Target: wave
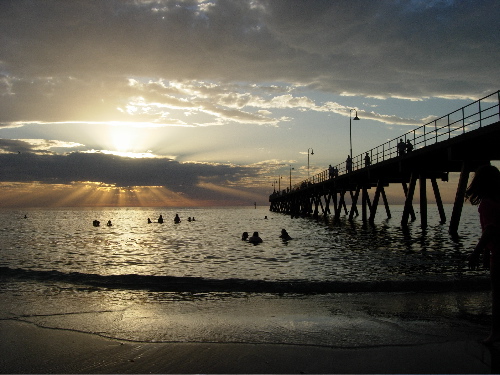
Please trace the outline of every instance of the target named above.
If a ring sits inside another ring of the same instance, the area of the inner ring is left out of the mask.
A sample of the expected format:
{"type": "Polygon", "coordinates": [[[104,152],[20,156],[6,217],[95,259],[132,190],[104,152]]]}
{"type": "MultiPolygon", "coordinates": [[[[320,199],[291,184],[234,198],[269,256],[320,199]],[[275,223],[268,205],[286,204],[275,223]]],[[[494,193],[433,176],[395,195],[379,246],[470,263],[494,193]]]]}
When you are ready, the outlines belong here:
{"type": "Polygon", "coordinates": [[[285,294],[283,293],[298,294],[356,293],[369,292],[455,291],[472,290],[484,290],[490,287],[489,277],[474,276],[442,280],[391,280],[358,282],[352,281],[322,281],[290,280],[276,281],[237,279],[210,279],[198,277],[157,276],[132,274],[120,275],[104,275],[73,272],[67,273],[55,270],[32,270],[4,267],[0,267],[0,281],[19,280],[31,280],[43,282],[50,281],[117,289],[135,289],[170,292],[191,292],[195,293],[210,292],[235,292],[285,294]]]}

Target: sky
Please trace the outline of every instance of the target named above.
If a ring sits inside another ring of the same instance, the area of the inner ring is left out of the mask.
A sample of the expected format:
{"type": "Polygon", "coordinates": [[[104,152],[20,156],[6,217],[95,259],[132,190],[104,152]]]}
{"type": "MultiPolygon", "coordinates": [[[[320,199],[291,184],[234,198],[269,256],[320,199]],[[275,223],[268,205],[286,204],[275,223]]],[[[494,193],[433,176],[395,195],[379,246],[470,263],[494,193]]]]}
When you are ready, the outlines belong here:
{"type": "MultiPolygon", "coordinates": [[[[352,124],[353,155],[357,155],[498,90],[500,51],[499,34],[500,2],[494,0],[357,0],[347,1],[241,0],[71,0],[0,0],[0,207],[83,206],[199,206],[268,205],[268,195],[344,161],[350,150],[349,123],[353,108],[361,119],[352,124]]],[[[444,188],[445,202],[457,188],[451,182],[444,188]]]]}

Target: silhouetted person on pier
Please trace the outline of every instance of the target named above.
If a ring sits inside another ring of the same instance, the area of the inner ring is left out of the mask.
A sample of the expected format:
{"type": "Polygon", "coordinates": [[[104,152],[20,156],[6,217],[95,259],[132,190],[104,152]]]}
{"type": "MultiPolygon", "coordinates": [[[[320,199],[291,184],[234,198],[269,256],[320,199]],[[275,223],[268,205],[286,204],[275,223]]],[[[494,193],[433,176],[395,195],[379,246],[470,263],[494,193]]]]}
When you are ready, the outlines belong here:
{"type": "Polygon", "coordinates": [[[406,145],[403,140],[404,139],[400,139],[400,140],[397,146],[398,156],[401,156],[405,154],[406,149],[406,145]]]}
{"type": "Polygon", "coordinates": [[[334,178],[334,169],[331,165],[330,163],[328,170],[329,174],[329,178],[331,179],[334,178]]]}
{"type": "Polygon", "coordinates": [[[365,167],[367,167],[371,165],[371,162],[370,157],[368,153],[368,151],[365,155],[364,159],[365,165],[365,167]]]}
{"type": "Polygon", "coordinates": [[[408,140],[406,142],[406,152],[408,153],[412,152],[413,148],[413,147],[412,143],[408,140]]]}
{"type": "Polygon", "coordinates": [[[346,168],[347,172],[351,172],[352,170],[352,159],[350,155],[349,154],[346,160],[346,168]]]}
{"type": "Polygon", "coordinates": [[[496,167],[489,165],[478,168],[472,181],[466,191],[466,199],[470,200],[471,204],[478,205],[478,209],[482,231],[481,236],[471,255],[468,258],[469,268],[474,269],[478,266],[480,256],[483,255],[483,262],[485,267],[489,266],[492,289],[492,327],[490,336],[483,341],[483,343],[489,345],[500,340],[500,172],[496,167]]]}

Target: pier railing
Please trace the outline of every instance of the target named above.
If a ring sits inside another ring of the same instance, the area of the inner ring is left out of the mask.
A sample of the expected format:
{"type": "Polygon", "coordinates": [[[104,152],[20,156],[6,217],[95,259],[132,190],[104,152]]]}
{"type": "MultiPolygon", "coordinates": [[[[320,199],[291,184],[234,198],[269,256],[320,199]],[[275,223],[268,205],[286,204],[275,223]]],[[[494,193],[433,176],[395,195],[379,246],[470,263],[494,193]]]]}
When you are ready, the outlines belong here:
{"type": "MultiPolygon", "coordinates": [[[[450,113],[427,123],[396,138],[390,140],[382,144],[360,154],[352,158],[352,171],[356,171],[365,167],[365,155],[368,154],[372,165],[398,156],[398,144],[401,140],[406,143],[408,140],[412,145],[414,150],[420,149],[455,137],[497,122],[500,120],[500,90],[450,113]]],[[[305,188],[313,184],[323,182],[332,178],[330,170],[325,170],[293,186],[291,191],[305,188]]],[[[346,161],[332,167],[339,176],[348,172],[346,161]]]]}

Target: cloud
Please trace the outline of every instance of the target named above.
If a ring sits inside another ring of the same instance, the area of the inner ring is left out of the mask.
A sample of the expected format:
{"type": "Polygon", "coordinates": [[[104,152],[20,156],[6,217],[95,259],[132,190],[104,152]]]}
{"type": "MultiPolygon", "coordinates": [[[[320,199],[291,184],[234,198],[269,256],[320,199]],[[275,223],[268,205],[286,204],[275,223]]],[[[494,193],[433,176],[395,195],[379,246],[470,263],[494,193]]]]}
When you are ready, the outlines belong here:
{"type": "MultiPolygon", "coordinates": [[[[317,103],[307,96],[293,94],[298,89],[320,90],[331,94],[416,100],[423,97],[462,98],[478,98],[497,89],[498,63],[500,49],[496,35],[490,28],[498,19],[500,4],[496,1],[414,1],[402,2],[393,0],[344,2],[271,1],[267,0],[235,1],[156,0],[152,1],[123,0],[62,2],[50,0],[39,2],[20,0],[0,3],[0,126],[6,127],[25,122],[106,121],[140,122],[168,126],[180,126],[237,123],[276,125],[290,119],[272,113],[271,109],[331,110],[326,103],[317,103]]],[[[367,112],[369,118],[388,123],[397,123],[398,119],[367,112]]],[[[416,124],[410,119],[402,119],[403,124],[416,124]]]]}
{"type": "MultiPolygon", "coordinates": [[[[16,93],[0,102],[0,127],[14,127],[29,123],[101,123],[150,127],[162,127],[179,126],[183,127],[221,125],[231,123],[266,125],[276,126],[291,119],[287,116],[276,116],[271,110],[294,109],[299,111],[330,112],[348,116],[350,108],[335,102],[317,103],[309,97],[295,95],[290,87],[276,86],[271,90],[252,85],[240,86],[215,84],[208,86],[205,82],[151,81],[144,83],[133,80],[123,79],[109,83],[113,89],[109,92],[95,92],[92,86],[83,81],[72,79],[59,79],[55,82],[51,79],[33,80],[29,86],[17,79],[11,84],[16,93]],[[201,114],[208,115],[202,120],[190,119],[189,116],[201,114]],[[58,93],[45,93],[47,85],[58,93]],[[171,115],[171,111],[176,111],[176,115],[171,115]]],[[[421,125],[424,121],[361,111],[358,112],[365,118],[389,124],[410,125],[421,125]]]]}
{"type": "Polygon", "coordinates": [[[100,153],[82,153],[76,152],[65,155],[46,154],[42,155],[26,152],[34,148],[26,142],[2,140],[2,147],[7,150],[16,150],[17,153],[6,153],[0,154],[0,181],[5,182],[39,183],[62,184],[69,185],[74,183],[91,181],[115,187],[154,186],[162,186],[173,192],[183,192],[188,195],[201,199],[207,195],[198,185],[202,182],[211,186],[237,185],[242,178],[250,178],[257,175],[257,169],[250,167],[241,167],[221,164],[197,163],[180,163],[170,159],[162,158],[128,158],[100,153]],[[17,150],[23,150],[19,154],[17,150]]]}
{"type": "MultiPolygon", "coordinates": [[[[268,173],[275,172],[284,165],[281,161],[272,160],[244,166],[216,163],[179,162],[166,158],[130,158],[102,153],[90,153],[74,152],[64,155],[56,154],[46,151],[40,154],[38,150],[43,142],[48,147],[62,146],[57,142],[47,141],[30,143],[25,140],[10,140],[0,139],[0,186],[5,194],[20,193],[23,201],[19,204],[40,205],[33,197],[44,192],[44,199],[58,205],[64,204],[78,205],[78,199],[71,198],[71,188],[76,189],[74,194],[87,194],[85,205],[99,205],[97,201],[92,201],[91,191],[101,190],[107,193],[108,202],[118,199],[111,192],[128,191],[140,191],[146,205],[159,205],[161,200],[180,201],[185,200],[185,205],[236,204],[248,204],[248,200],[263,202],[269,192],[269,180],[268,173]],[[151,198],[153,192],[162,196],[156,204],[151,198]],[[64,192],[59,199],[53,194],[57,191],[64,192]],[[53,186],[52,192],[43,186],[53,186]],[[149,190],[151,194],[145,194],[149,190]]],[[[129,205],[137,205],[135,201],[127,200],[129,205]]],[[[9,203],[0,201],[0,206],[9,203]]],[[[97,195],[104,201],[103,194],[97,195]]]]}
{"type": "MultiPolygon", "coordinates": [[[[498,89],[500,47],[493,25],[498,23],[500,4],[497,0],[408,0],[312,1],[240,0],[117,0],[97,1],[18,0],[0,2],[0,126],[6,137],[18,139],[0,141],[1,180],[69,184],[75,181],[97,181],[119,187],[141,185],[164,186],[175,193],[184,190],[210,199],[224,188],[238,189],[246,183],[250,186],[269,184],[269,175],[279,175],[277,164],[267,161],[246,167],[223,164],[180,163],[164,155],[175,155],[180,160],[204,154],[206,160],[221,160],[220,154],[234,149],[221,142],[228,134],[239,141],[238,152],[249,143],[242,135],[253,134],[240,127],[260,125],[259,134],[270,138],[285,123],[293,136],[303,136],[302,127],[321,118],[315,112],[349,117],[351,108],[324,98],[330,95],[385,99],[418,100],[435,98],[452,99],[476,99],[498,89]],[[123,158],[103,153],[113,149],[113,136],[125,129],[108,130],[110,124],[168,129],[147,129],[133,134],[134,148],[123,152],[163,155],[163,158],[137,159],[123,158]],[[196,143],[191,131],[194,127],[203,136],[203,142],[196,143]],[[205,131],[210,125],[235,125],[219,130],[205,131]],[[38,131],[31,125],[53,124],[38,131]]],[[[356,108],[360,118],[390,124],[418,126],[432,118],[428,112],[421,115],[424,119],[399,117],[393,104],[375,109],[372,104],[356,108]]]]}
{"type": "Polygon", "coordinates": [[[213,121],[263,124],[275,125],[281,120],[255,110],[251,112],[242,110],[245,101],[234,103],[226,98],[236,94],[231,92],[219,93],[224,90],[219,87],[210,89],[203,87],[204,83],[192,82],[188,83],[172,82],[155,82],[141,83],[120,78],[91,83],[70,78],[45,78],[29,80],[11,79],[10,86],[15,94],[5,96],[0,103],[0,126],[7,127],[19,126],[24,123],[60,122],[83,122],[148,123],[152,126],[192,126],[198,124],[188,123],[187,116],[198,113],[212,116],[213,121]],[[185,121],[170,115],[171,110],[178,111],[177,116],[185,117],[185,121]],[[204,90],[204,94],[194,92],[197,85],[204,90]],[[216,91],[211,96],[210,90],[216,91]]]}
{"type": "Polygon", "coordinates": [[[24,140],[6,139],[0,139],[0,153],[13,153],[30,152],[33,150],[33,146],[28,142],[24,140]]]}
{"type": "Polygon", "coordinates": [[[105,77],[110,75],[133,77],[161,77],[167,79],[206,80],[226,82],[283,82],[306,85],[334,93],[406,97],[437,96],[462,94],[471,98],[496,89],[494,79],[498,74],[499,46],[490,26],[496,24],[500,5],[494,0],[475,1],[403,2],[393,0],[345,2],[262,1],[124,1],[112,0],[104,2],[83,1],[62,3],[58,1],[35,2],[19,0],[14,2],[2,2],[0,12],[0,30],[2,37],[2,70],[12,77],[105,77]]]}

